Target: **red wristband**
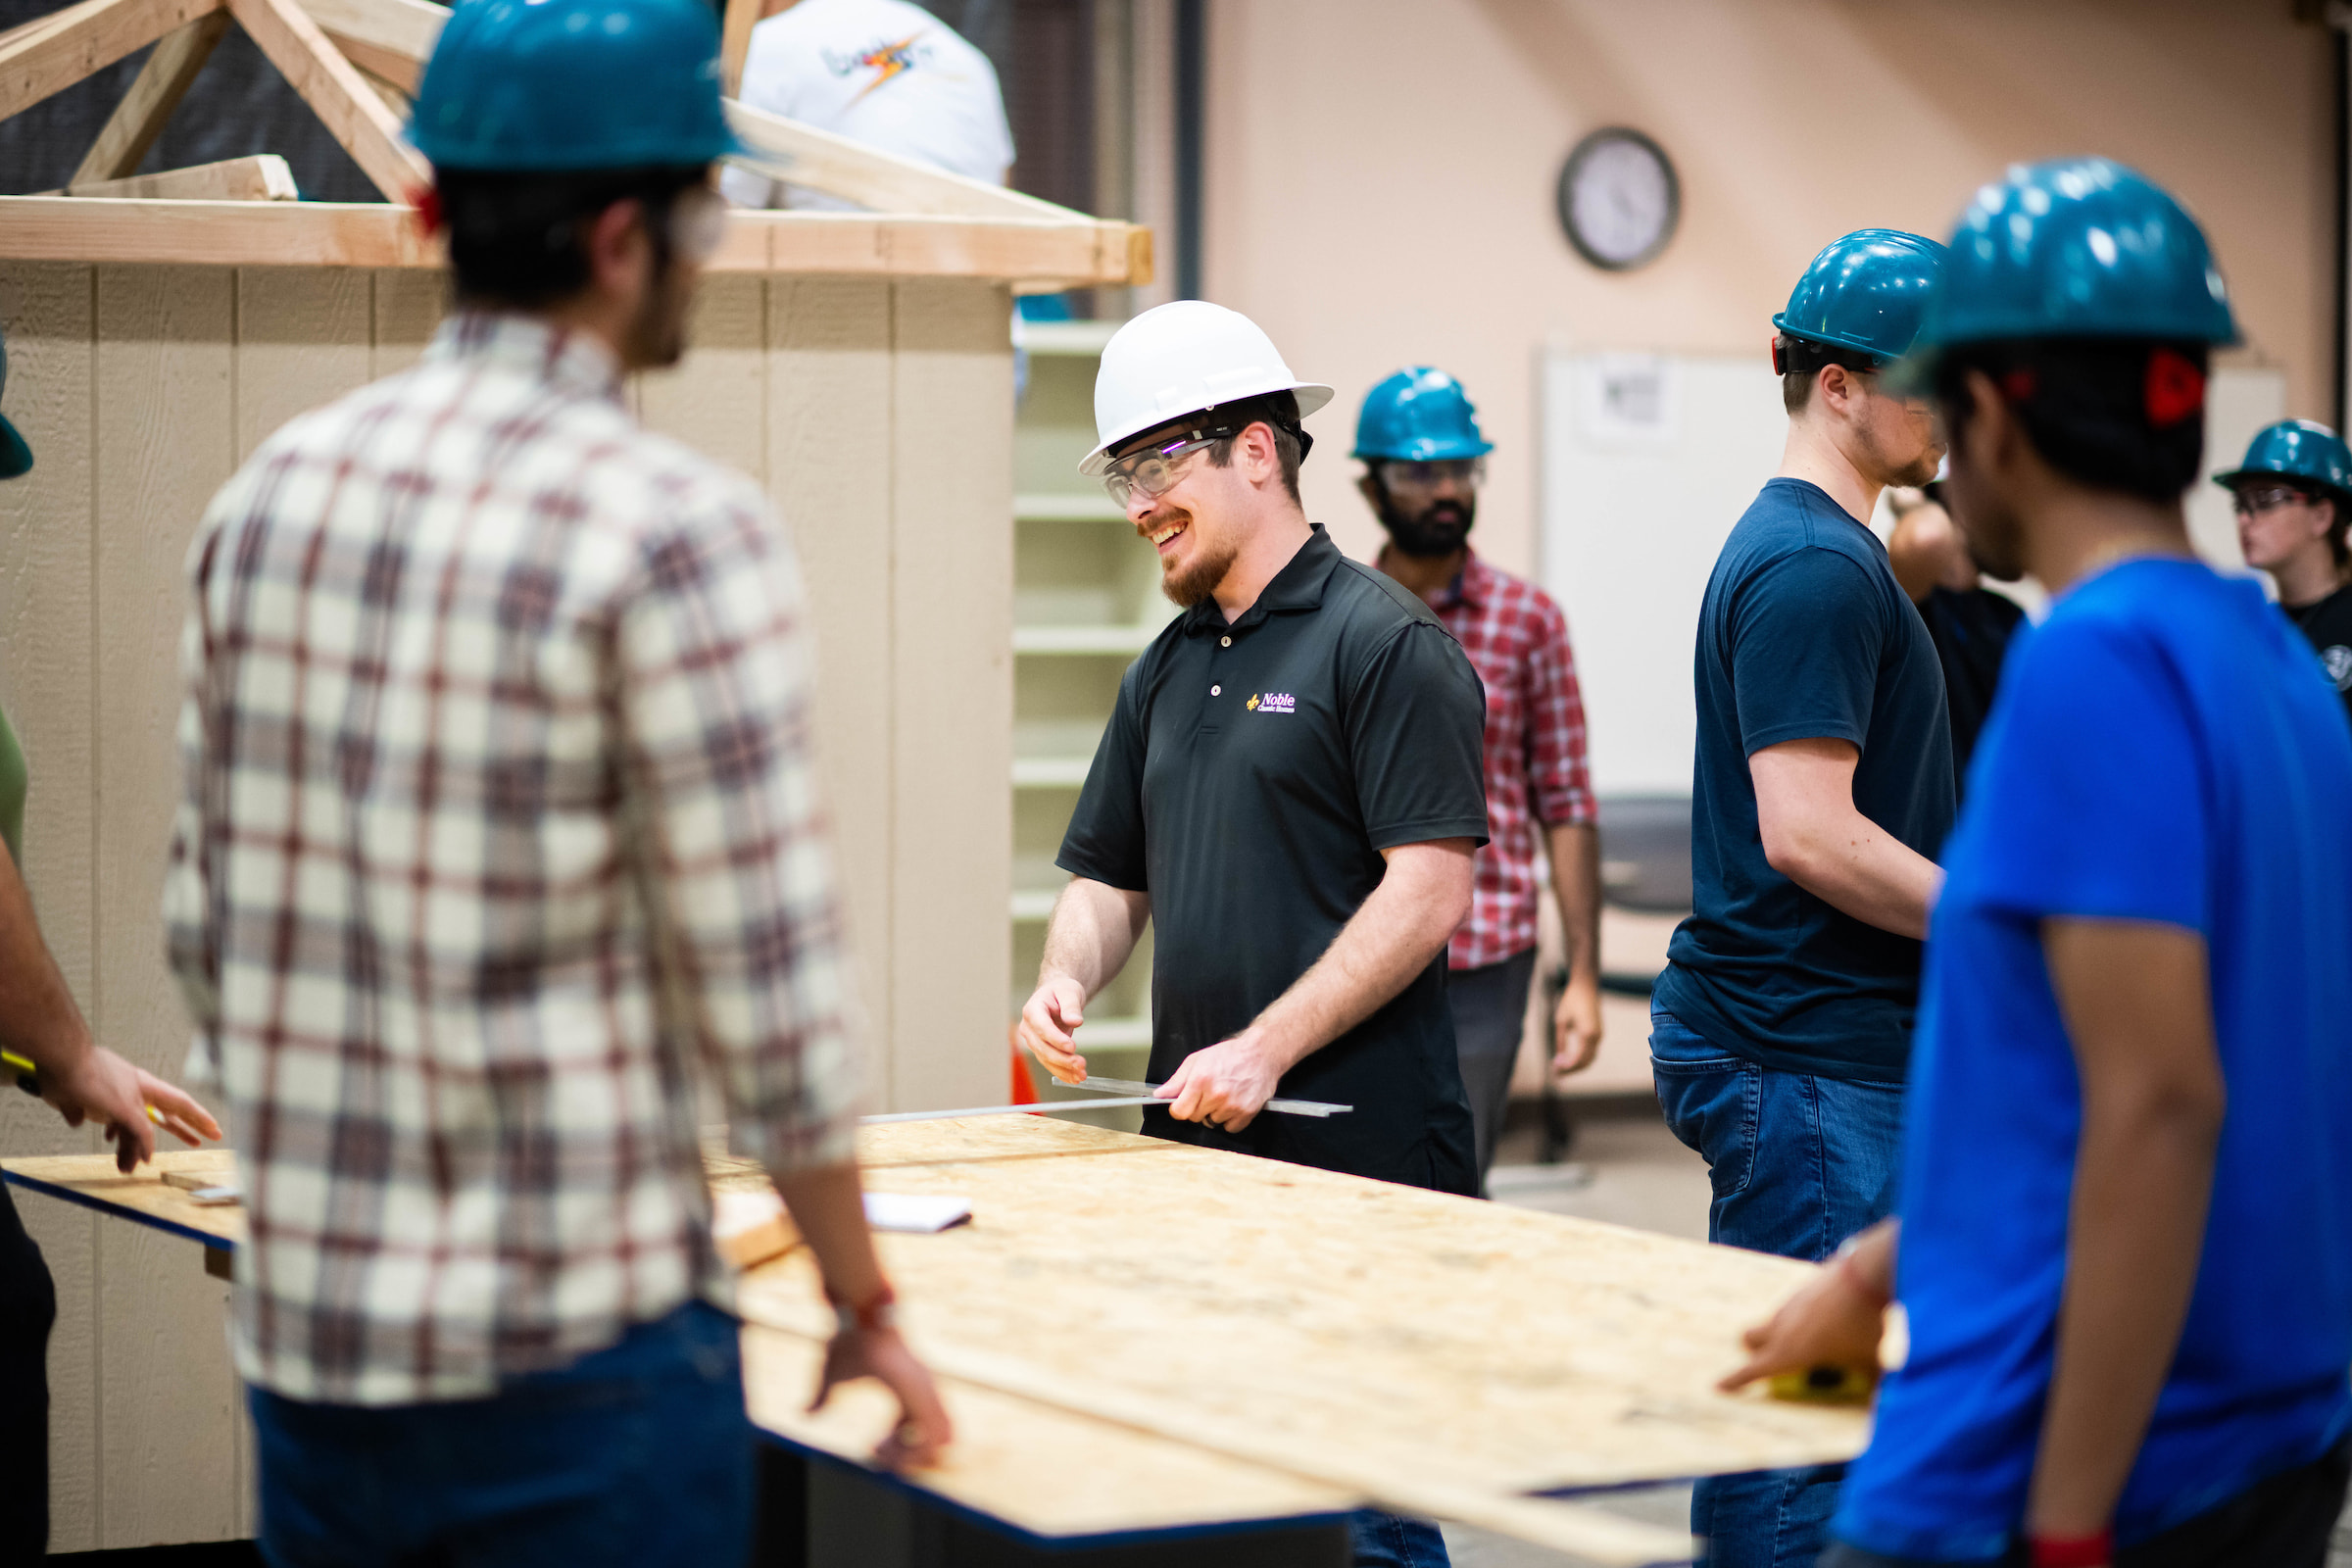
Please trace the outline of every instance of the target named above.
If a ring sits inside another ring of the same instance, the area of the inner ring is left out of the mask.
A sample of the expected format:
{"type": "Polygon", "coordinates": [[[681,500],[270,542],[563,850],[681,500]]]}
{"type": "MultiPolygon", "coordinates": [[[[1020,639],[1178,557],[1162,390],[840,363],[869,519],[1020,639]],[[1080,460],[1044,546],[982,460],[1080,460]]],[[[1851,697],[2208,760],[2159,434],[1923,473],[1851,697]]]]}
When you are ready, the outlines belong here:
{"type": "Polygon", "coordinates": [[[2108,1568],[2113,1558],[2112,1532],[2103,1530],[2094,1535],[2072,1538],[2029,1537],[2029,1559],[2031,1568],[2108,1568]]]}
{"type": "Polygon", "coordinates": [[[852,1303],[837,1296],[828,1284],[825,1295],[837,1313],[837,1332],[844,1334],[855,1332],[874,1332],[894,1326],[896,1295],[889,1281],[885,1280],[866,1301],[852,1303]]]}

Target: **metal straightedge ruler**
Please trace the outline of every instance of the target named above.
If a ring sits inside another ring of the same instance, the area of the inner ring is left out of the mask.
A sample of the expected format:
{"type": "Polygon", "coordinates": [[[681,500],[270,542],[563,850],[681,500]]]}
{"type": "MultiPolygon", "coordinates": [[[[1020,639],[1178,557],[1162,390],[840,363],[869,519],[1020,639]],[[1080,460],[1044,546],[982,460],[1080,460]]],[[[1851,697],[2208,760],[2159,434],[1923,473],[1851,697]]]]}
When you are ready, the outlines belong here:
{"type": "MultiPolygon", "coordinates": [[[[1155,1092],[1161,1087],[1140,1082],[1089,1077],[1075,1087],[1104,1094],[1105,1098],[871,1115],[860,1118],[863,1124],[872,1125],[996,1115],[1073,1112],[1136,1106],[1169,1106],[1174,1101],[1155,1092]]],[[[1268,1101],[1263,1111],[1322,1118],[1352,1111],[1353,1106],[1321,1102],[1279,1098],[1268,1101]]]]}

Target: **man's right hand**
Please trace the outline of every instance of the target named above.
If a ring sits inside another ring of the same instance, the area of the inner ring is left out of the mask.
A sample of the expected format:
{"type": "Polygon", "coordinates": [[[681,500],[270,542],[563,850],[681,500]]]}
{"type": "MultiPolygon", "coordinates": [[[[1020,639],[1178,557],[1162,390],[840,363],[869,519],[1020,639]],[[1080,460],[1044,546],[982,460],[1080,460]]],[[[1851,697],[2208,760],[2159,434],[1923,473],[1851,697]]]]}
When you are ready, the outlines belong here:
{"type": "Polygon", "coordinates": [[[1075,1051],[1074,1034],[1083,1021],[1086,992],[1078,982],[1062,974],[1047,974],[1023,1006],[1017,1038],[1056,1079],[1068,1084],[1081,1083],[1088,1074],[1085,1059],[1075,1051]]]}
{"type": "Polygon", "coordinates": [[[40,1074],[42,1097],[74,1127],[91,1118],[107,1125],[107,1137],[115,1143],[118,1167],[126,1173],[154,1153],[155,1132],[147,1111],[150,1103],[161,1113],[161,1124],[192,1148],[206,1138],[220,1140],[220,1128],[201,1104],[183,1091],[136,1067],[109,1050],[92,1046],[63,1071],[44,1066],[40,1074]]]}
{"type": "Polygon", "coordinates": [[[829,1344],[811,1412],[823,1408],[838,1384],[873,1376],[891,1390],[900,1406],[901,1418],[876,1450],[875,1459],[894,1470],[933,1465],[953,1438],[953,1425],[927,1368],[917,1359],[895,1328],[853,1329],[835,1336],[829,1344]]]}

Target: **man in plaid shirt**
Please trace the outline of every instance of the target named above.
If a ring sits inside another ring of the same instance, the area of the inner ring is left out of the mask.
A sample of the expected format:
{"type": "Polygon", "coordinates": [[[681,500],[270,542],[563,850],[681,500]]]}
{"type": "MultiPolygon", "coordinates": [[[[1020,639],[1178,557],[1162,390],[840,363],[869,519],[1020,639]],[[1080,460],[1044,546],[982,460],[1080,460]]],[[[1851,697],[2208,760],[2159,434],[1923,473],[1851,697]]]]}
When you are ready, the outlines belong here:
{"type": "Polygon", "coordinates": [[[710,166],[729,145],[716,90],[717,27],[699,0],[548,0],[459,9],[420,84],[414,137],[433,163],[460,304],[419,364],[278,431],[215,500],[192,548],[181,726],[186,781],[167,895],[172,958],[195,1016],[194,1065],[222,1085],[237,1141],[251,1242],[238,1253],[233,1337],[257,1430],[264,1550],[273,1564],[736,1564],[748,1551],[754,1455],[732,1320],[705,1301],[720,1290],[697,1134],[697,1084],[724,1099],[737,1150],[771,1171],[842,1313],[823,1382],[877,1375],[906,1412],[883,1457],[921,1461],[950,1435],[932,1383],[898,1336],[863,1216],[853,1142],[861,1088],[832,859],[816,790],[801,581],[789,540],[754,483],[634,424],[620,377],[678,360],[695,280],[724,223],[710,166]]]}
{"type": "Polygon", "coordinates": [[[1359,486],[1390,535],[1376,565],[1428,603],[1465,650],[1486,688],[1484,769],[1492,839],[1477,854],[1471,912],[1448,945],[1448,986],[1462,1077],[1473,1114],[1481,1184],[1492,1165],[1518,1051],[1535,965],[1538,928],[1538,843],[1547,852],[1568,955],[1569,980],[1553,1016],[1553,1071],[1566,1075],[1590,1065],[1600,1044],[1597,831],[1588,773],[1584,713],[1564,615],[1544,591],[1480,560],[1467,544],[1487,452],[1473,407],[1453,376],[1427,367],[1398,371],[1370,391],[1360,412],[1354,456],[1367,465],[1359,486]]]}

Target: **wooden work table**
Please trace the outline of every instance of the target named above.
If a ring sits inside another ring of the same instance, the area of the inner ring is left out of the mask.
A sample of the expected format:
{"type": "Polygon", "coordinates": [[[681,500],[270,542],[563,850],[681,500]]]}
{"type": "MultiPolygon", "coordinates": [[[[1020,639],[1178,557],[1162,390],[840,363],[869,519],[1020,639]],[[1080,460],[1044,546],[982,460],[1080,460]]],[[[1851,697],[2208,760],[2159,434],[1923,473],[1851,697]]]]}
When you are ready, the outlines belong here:
{"type": "MultiPolygon", "coordinates": [[[[1634,1564],[1688,1557],[1688,1539],[1558,1495],[1632,1484],[1851,1458],[1865,1436],[1862,1413],[1717,1394],[1711,1385],[1737,1358],[1737,1335],[1802,1283],[1807,1264],[1029,1116],[874,1126],[860,1140],[870,1189],[953,1195],[970,1202],[973,1222],[937,1235],[880,1237],[909,1340],[940,1377],[959,1433],[950,1459],[909,1484],[946,1508],[1055,1544],[1147,1540],[1334,1516],[1368,1502],[1478,1524],[1604,1562],[1634,1564]]],[[[803,1410],[832,1320],[805,1248],[749,1272],[738,1281],[749,1404],[759,1425],[798,1450],[855,1461],[872,1449],[893,1415],[880,1388],[854,1386],[818,1417],[803,1410]]],[[[199,1206],[160,1171],[228,1172],[230,1154],[172,1152],[125,1178],[103,1155],[0,1160],[9,1181],[227,1250],[243,1238],[240,1209],[199,1206]]],[[[713,1159],[713,1187],[763,1185],[757,1167],[713,1159]]]]}

